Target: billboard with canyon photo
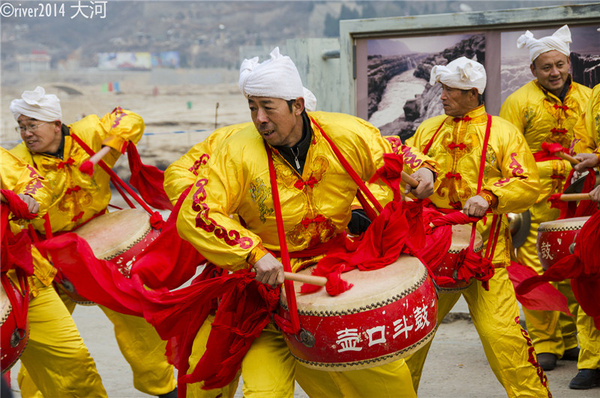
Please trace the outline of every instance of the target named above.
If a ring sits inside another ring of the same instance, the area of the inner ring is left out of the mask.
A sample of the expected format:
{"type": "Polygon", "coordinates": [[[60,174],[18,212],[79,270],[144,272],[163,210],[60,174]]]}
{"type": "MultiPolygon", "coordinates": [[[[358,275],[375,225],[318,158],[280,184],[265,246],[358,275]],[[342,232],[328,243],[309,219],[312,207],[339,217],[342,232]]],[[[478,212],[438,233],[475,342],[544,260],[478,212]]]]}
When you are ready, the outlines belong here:
{"type": "MultiPolygon", "coordinates": [[[[484,94],[488,112],[497,116],[501,104],[510,93],[534,78],[530,72],[528,50],[517,48],[516,40],[525,30],[485,32],[476,30],[470,33],[429,35],[425,36],[375,38],[366,40],[366,60],[358,60],[357,80],[367,79],[367,84],[358,87],[367,87],[368,93],[358,95],[367,98],[357,112],[380,129],[383,135],[398,135],[404,140],[410,137],[423,120],[443,113],[440,97],[441,85],[429,86],[430,70],[435,65],[444,65],[457,58],[464,56],[484,64],[488,73],[488,85],[484,94]]],[[[571,26],[572,42],[571,47],[572,75],[574,81],[592,87],[600,82],[600,34],[595,26],[571,26]]],[[[550,35],[562,25],[547,29],[531,29],[534,37],[539,38],[550,35]]]]}

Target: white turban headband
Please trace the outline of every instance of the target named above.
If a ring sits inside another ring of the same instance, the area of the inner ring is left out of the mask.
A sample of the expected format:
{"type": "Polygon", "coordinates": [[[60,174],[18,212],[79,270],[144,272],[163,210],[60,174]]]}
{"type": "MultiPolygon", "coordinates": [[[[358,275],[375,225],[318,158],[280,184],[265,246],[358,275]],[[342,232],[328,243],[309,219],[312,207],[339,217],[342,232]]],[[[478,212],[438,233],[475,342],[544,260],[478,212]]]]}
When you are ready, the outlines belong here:
{"type": "Polygon", "coordinates": [[[430,84],[433,85],[437,82],[447,85],[448,87],[465,90],[469,90],[473,88],[477,89],[479,94],[483,94],[486,86],[486,73],[482,64],[464,57],[460,57],[445,66],[437,65],[432,68],[430,76],[430,84]]]}
{"type": "Polygon", "coordinates": [[[529,51],[530,62],[533,63],[538,56],[549,51],[556,50],[568,57],[570,56],[570,48],[568,44],[572,42],[570,30],[566,24],[550,36],[547,36],[540,39],[535,39],[530,31],[526,31],[526,33],[520,36],[517,41],[517,47],[519,48],[526,47],[529,51]]]}
{"type": "Polygon", "coordinates": [[[286,100],[291,100],[304,96],[304,88],[298,71],[292,60],[287,56],[281,55],[277,46],[270,54],[271,58],[261,63],[258,62],[258,57],[243,60],[240,69],[239,88],[246,97],[252,96],[278,98],[286,100]]]}
{"type": "Polygon", "coordinates": [[[60,101],[56,95],[50,94],[46,95],[44,88],[38,86],[32,91],[24,91],[20,99],[16,99],[12,101],[9,108],[16,120],[22,115],[24,115],[37,120],[48,122],[52,122],[58,120],[62,120],[62,113],[60,103],[60,101]]]}

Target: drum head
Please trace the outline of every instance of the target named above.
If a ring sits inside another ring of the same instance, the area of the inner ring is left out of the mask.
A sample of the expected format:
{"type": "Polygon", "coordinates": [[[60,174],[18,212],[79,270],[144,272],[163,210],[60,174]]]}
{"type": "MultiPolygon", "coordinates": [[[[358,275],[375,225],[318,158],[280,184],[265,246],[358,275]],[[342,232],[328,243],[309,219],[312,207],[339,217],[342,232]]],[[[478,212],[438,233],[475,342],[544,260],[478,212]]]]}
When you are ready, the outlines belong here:
{"type": "MultiPolygon", "coordinates": [[[[367,307],[373,307],[375,303],[388,303],[392,297],[404,296],[410,292],[427,277],[427,270],[417,258],[406,255],[401,255],[401,261],[397,261],[383,268],[369,271],[353,270],[342,274],[342,278],[355,286],[337,296],[330,296],[325,289],[309,294],[300,294],[302,282],[294,282],[297,298],[298,310],[299,314],[314,314],[334,316],[340,313],[352,312],[351,307],[357,312],[367,307]]],[[[286,291],[282,288],[281,303],[287,307],[286,291]]],[[[312,268],[300,271],[299,273],[310,275],[312,268]]]]}
{"type": "MultiPolygon", "coordinates": [[[[450,247],[448,250],[449,253],[458,253],[464,249],[468,248],[470,241],[472,228],[471,224],[466,224],[462,225],[461,224],[457,225],[452,225],[452,239],[450,247]]],[[[483,240],[481,235],[476,229],[473,248],[474,253],[480,252],[483,248],[483,240]]]]}
{"type": "Polygon", "coordinates": [[[132,247],[146,236],[151,230],[148,213],[139,209],[126,209],[108,213],[93,219],[75,231],[76,234],[82,237],[87,241],[96,257],[100,259],[109,260],[126,251],[132,247]]]}

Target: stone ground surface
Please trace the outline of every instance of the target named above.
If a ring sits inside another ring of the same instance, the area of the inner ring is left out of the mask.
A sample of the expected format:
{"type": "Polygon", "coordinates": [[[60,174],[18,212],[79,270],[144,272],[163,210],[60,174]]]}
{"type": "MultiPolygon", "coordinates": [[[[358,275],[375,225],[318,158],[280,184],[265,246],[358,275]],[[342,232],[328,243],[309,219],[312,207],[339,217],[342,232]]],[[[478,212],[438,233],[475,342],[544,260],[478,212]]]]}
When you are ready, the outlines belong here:
{"type": "MultiPolygon", "coordinates": [[[[474,327],[469,318],[466,303],[461,299],[450,314],[452,321],[441,325],[435,338],[423,373],[419,396],[424,398],[475,397],[500,398],[507,396],[489,367],[474,327]]],[[[74,313],[74,318],[86,344],[95,360],[110,398],[141,398],[149,396],[134,389],[132,385],[132,376],[130,368],[119,352],[112,330],[112,325],[98,308],[79,306],[74,313]]],[[[554,398],[600,398],[600,388],[584,391],[569,390],[568,383],[577,372],[575,362],[559,361],[556,369],[547,373],[554,398]]],[[[15,398],[21,397],[16,380],[19,363],[11,371],[11,380],[15,398]]],[[[304,398],[308,396],[298,387],[294,397],[304,398]]],[[[235,397],[243,397],[240,386],[235,397]]]]}

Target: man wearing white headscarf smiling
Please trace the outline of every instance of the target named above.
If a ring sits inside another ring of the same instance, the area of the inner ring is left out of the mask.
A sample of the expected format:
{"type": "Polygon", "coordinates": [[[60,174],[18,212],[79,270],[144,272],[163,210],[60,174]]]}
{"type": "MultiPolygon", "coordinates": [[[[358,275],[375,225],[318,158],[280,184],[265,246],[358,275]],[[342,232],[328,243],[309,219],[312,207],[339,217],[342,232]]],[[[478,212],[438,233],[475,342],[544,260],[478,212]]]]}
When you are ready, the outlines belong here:
{"type": "MultiPolygon", "coordinates": [[[[275,48],[267,61],[259,63],[257,58],[246,60],[241,64],[239,86],[248,102],[253,123],[242,128],[223,142],[213,152],[206,166],[198,169],[198,177],[190,193],[182,204],[177,223],[179,234],[194,245],[207,260],[229,271],[252,269],[256,272],[256,281],[278,288],[284,281],[283,266],[279,257],[280,248],[275,209],[280,209],[285,224],[285,241],[292,258],[290,266],[293,271],[316,264],[335,240],[343,236],[351,216],[352,203],[357,191],[357,185],[333,153],[325,134],[335,143],[360,179],[367,181],[383,163],[383,153],[392,153],[392,148],[375,127],[363,120],[349,115],[324,112],[307,112],[302,81],[293,61],[275,48]],[[275,204],[274,191],[278,196],[280,205],[275,204]],[[268,172],[272,165],[274,174],[268,172]]],[[[406,365],[402,359],[376,368],[345,372],[328,372],[309,369],[297,364],[279,331],[271,321],[253,342],[241,362],[244,397],[294,397],[294,376],[309,396],[341,397],[346,396],[415,397],[406,365]]],[[[405,149],[420,160],[413,176],[421,182],[413,194],[423,198],[432,193],[435,165],[425,157],[405,149]]]]}
{"type": "MultiPolygon", "coordinates": [[[[82,225],[94,217],[104,213],[111,199],[110,176],[106,172],[97,170],[91,176],[79,167],[90,158],[83,145],[98,151],[104,146],[112,149],[102,160],[111,168],[126,149],[127,142],[137,143],[141,138],[144,130],[144,123],[141,117],[133,112],[117,108],[102,117],[91,115],[69,125],[63,124],[60,101],[56,95],[46,93],[44,88],[38,86],[34,90],[23,92],[22,96],[11,102],[10,109],[18,125],[17,130],[24,141],[9,151],[36,169],[38,173],[48,180],[52,195],[52,205],[47,209],[52,233],[68,232],[82,225]]],[[[75,361],[71,360],[73,348],[60,345],[61,333],[69,333],[68,327],[50,330],[47,322],[40,322],[32,336],[39,337],[40,341],[33,341],[28,348],[29,354],[37,357],[20,370],[19,383],[23,396],[35,396],[38,390],[48,397],[90,396],[106,396],[105,392],[92,359],[86,351],[88,357],[75,361]],[[50,357],[49,352],[57,359],[39,360],[42,356],[50,357]],[[73,376],[82,373],[84,377],[80,380],[73,376]],[[57,369],[61,370],[61,377],[57,377],[57,369]],[[60,365],[62,360],[69,365],[60,365]]],[[[135,388],[146,394],[167,397],[176,397],[176,385],[173,366],[169,364],[164,354],[165,345],[151,325],[142,318],[118,313],[103,306],[99,306],[114,325],[114,332],[122,353],[132,369],[135,388]]],[[[51,277],[40,280],[31,292],[36,292],[48,286],[52,288],[52,279],[56,273],[55,269],[51,277]]],[[[76,303],[62,293],[61,298],[71,314],[75,309],[76,303]]],[[[43,219],[32,222],[39,234],[46,233],[43,219]]]]}
{"type": "MultiPolygon", "coordinates": [[[[541,189],[536,202],[530,209],[531,221],[529,233],[525,241],[517,250],[517,261],[541,273],[543,272],[536,247],[539,223],[555,220],[561,212],[552,207],[548,199],[552,194],[561,193],[572,166],[569,162],[556,156],[548,157],[542,149],[543,144],[561,144],[565,151],[572,152],[575,143],[585,138],[574,127],[584,112],[592,89],[572,81],[570,54],[571,32],[565,24],[551,35],[537,39],[528,31],[517,39],[517,47],[529,50],[530,70],[536,79],[519,88],[506,99],[501,108],[500,116],[514,124],[521,132],[535,156],[540,177],[541,189]]],[[[524,308],[527,329],[533,341],[540,365],[547,371],[554,369],[557,359],[579,360],[579,369],[594,369],[600,361],[600,352],[592,353],[579,348],[577,335],[588,335],[593,322],[576,326],[574,318],[555,311],[537,311],[524,308]]],[[[576,313],[577,305],[568,280],[554,285],[567,297],[572,314],[576,313]]],[[[574,381],[572,387],[581,388],[591,384],[590,380],[574,381]]]]}
{"type": "MultiPolygon", "coordinates": [[[[510,242],[507,238],[508,222],[504,213],[524,211],[536,200],[539,184],[535,162],[523,138],[515,127],[501,118],[488,115],[482,100],[486,84],[486,73],[482,64],[462,56],[446,65],[435,65],[431,70],[430,85],[442,84],[441,100],[446,114],[426,119],[407,143],[431,157],[440,165],[439,186],[429,199],[437,208],[461,210],[469,216],[484,217],[476,225],[483,238],[484,245],[481,253],[489,258],[494,268],[493,276],[487,281],[489,290],[478,280],[461,290],[447,290],[439,295],[438,320],[442,320],[462,295],[466,301],[489,363],[497,378],[504,388],[508,397],[550,397],[547,379],[529,351],[530,342],[518,322],[519,310],[513,287],[506,270],[510,262],[510,242]]],[[[430,343],[406,359],[417,389],[430,343]]]]}

